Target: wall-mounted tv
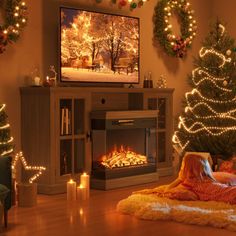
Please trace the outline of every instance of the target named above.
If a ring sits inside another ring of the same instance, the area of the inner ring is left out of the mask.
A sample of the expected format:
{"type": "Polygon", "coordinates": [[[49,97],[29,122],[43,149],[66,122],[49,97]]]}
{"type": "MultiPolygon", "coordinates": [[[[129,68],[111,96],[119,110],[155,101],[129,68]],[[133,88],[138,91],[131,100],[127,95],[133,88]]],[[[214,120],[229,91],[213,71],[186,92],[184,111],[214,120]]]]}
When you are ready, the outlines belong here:
{"type": "Polygon", "coordinates": [[[139,82],[139,39],[140,35],[139,18],[103,13],[94,12],[85,10],[65,7],[60,7],[60,80],[61,82],[110,83],[128,83],[130,84],[139,82]]]}

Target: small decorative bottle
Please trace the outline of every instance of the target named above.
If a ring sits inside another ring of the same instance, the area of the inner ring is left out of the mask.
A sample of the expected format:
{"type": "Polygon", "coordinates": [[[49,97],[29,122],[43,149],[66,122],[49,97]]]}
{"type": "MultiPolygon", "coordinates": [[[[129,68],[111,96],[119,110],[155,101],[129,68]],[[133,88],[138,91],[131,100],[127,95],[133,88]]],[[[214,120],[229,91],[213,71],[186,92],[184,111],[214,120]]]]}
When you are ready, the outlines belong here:
{"type": "Polygon", "coordinates": [[[144,80],[143,87],[146,88],[153,88],[153,86],[152,75],[150,71],[146,74],[148,75],[145,74],[144,76],[144,80]]]}

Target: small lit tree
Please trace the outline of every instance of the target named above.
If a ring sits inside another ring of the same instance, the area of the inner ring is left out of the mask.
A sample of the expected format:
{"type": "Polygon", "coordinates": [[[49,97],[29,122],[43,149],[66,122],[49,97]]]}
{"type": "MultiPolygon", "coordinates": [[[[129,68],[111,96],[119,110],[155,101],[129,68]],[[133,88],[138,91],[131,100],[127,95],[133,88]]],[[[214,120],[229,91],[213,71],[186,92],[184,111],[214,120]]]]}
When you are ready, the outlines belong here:
{"type": "Polygon", "coordinates": [[[5,112],[5,108],[6,106],[7,105],[3,104],[1,105],[0,106],[0,157],[3,157],[8,155],[12,153],[13,151],[13,144],[12,146],[13,137],[10,136],[10,126],[8,122],[7,121],[7,116],[5,112]]]}
{"type": "Polygon", "coordinates": [[[189,78],[190,84],[193,88],[192,91],[185,94],[185,108],[184,112],[179,118],[178,128],[173,137],[173,142],[179,146],[182,150],[189,151],[208,152],[214,155],[222,155],[226,160],[236,153],[236,79],[236,55],[235,51],[234,40],[228,36],[223,25],[217,20],[214,24],[209,34],[203,43],[203,47],[199,50],[199,56],[195,60],[195,68],[189,78]]]}

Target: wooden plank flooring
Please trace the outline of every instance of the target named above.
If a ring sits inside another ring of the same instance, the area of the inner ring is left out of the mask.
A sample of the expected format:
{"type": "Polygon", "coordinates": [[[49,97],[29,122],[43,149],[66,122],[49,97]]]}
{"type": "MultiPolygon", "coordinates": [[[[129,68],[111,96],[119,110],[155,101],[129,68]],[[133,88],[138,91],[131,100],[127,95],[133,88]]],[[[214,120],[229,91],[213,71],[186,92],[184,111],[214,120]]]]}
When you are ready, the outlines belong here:
{"type": "Polygon", "coordinates": [[[142,189],[148,187],[153,187],[170,181],[170,178],[162,178],[158,183],[125,188],[121,189],[105,191],[92,190],[90,200],[82,202],[76,202],[71,204],[67,202],[65,194],[50,196],[42,195],[38,195],[38,202],[37,206],[30,208],[25,208],[13,207],[9,212],[9,226],[6,230],[1,227],[0,234],[2,236],[70,236],[76,235],[81,236],[146,236],[173,236],[207,236],[211,235],[218,236],[231,236],[236,235],[236,233],[220,229],[209,227],[204,227],[188,225],[167,221],[148,221],[136,219],[135,217],[120,214],[116,212],[116,205],[118,201],[130,195],[133,191],[142,189]]]}

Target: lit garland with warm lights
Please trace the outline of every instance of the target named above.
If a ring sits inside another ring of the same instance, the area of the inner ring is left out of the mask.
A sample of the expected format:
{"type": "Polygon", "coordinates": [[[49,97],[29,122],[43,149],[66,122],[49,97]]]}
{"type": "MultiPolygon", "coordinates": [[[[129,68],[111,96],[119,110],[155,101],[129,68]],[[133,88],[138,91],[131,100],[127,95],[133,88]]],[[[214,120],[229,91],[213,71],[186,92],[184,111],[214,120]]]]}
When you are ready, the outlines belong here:
{"type": "Polygon", "coordinates": [[[223,54],[219,53],[213,49],[207,49],[203,47],[204,48],[201,48],[199,53],[200,57],[205,57],[207,55],[212,54],[219,57],[221,60],[222,58],[222,62],[219,66],[219,68],[222,68],[225,64],[227,62],[231,62],[231,58],[227,58],[226,60],[226,58],[223,54]]]}
{"type": "Polygon", "coordinates": [[[10,136],[10,125],[11,124],[7,123],[7,116],[4,110],[5,110],[6,105],[4,104],[3,103],[0,107],[0,157],[4,157],[12,153],[13,152],[13,148],[12,144],[13,140],[13,137],[10,136]]]}
{"type": "Polygon", "coordinates": [[[13,160],[12,165],[12,169],[15,170],[16,168],[16,163],[20,160],[25,170],[33,171],[36,170],[39,171],[29,179],[29,183],[32,183],[43,173],[41,172],[46,170],[46,168],[42,166],[31,166],[27,165],[27,163],[24,157],[22,152],[20,152],[16,154],[13,160]]]}
{"type": "Polygon", "coordinates": [[[154,19],[153,17],[154,25],[154,37],[158,40],[160,44],[165,50],[168,55],[179,57],[181,58],[185,56],[188,47],[190,47],[193,39],[196,35],[196,31],[197,27],[196,25],[196,21],[193,16],[194,11],[190,9],[190,3],[185,0],[160,0],[155,8],[154,19]],[[170,18],[173,14],[177,14],[179,16],[181,24],[180,29],[182,34],[178,36],[172,32],[172,26],[170,22],[170,18]]]}
{"type": "Polygon", "coordinates": [[[10,43],[15,42],[19,39],[20,33],[25,25],[26,25],[27,19],[27,12],[26,14],[27,7],[25,2],[21,0],[6,0],[6,6],[5,10],[6,16],[4,25],[0,25],[0,53],[4,53],[6,46],[10,43]]]}
{"type": "MultiPolygon", "coordinates": [[[[148,0],[107,0],[109,1],[113,4],[117,4],[117,2],[119,7],[124,7],[128,5],[129,5],[131,11],[132,10],[136,9],[138,6],[139,8],[143,6],[145,2],[150,1],[148,0]]],[[[104,0],[95,0],[96,3],[100,3],[104,0]]]]}
{"type": "MultiPolygon", "coordinates": [[[[194,69],[191,76],[192,84],[196,87],[191,90],[193,91],[185,93],[186,105],[183,115],[179,117],[178,129],[174,134],[172,139],[173,143],[177,144],[182,150],[195,151],[206,151],[215,154],[224,154],[229,156],[234,154],[236,149],[234,141],[236,133],[236,109],[235,105],[236,99],[235,86],[236,86],[234,74],[227,74],[228,70],[235,72],[236,56],[230,49],[222,49],[224,44],[227,45],[234,43],[225,35],[225,27],[221,24],[216,24],[216,42],[209,46],[205,43],[199,52],[199,57],[198,61],[200,66],[194,69]],[[207,67],[203,64],[211,62],[212,67],[207,67]],[[231,140],[233,143],[232,148],[227,141],[231,140]],[[219,75],[215,77],[213,74],[219,75]]],[[[207,42],[211,42],[208,37],[207,42]]],[[[214,34],[211,32],[210,37],[214,34]]]]}

